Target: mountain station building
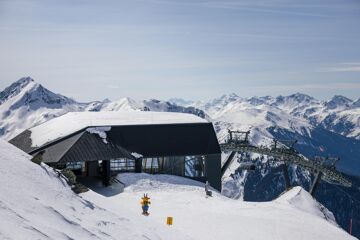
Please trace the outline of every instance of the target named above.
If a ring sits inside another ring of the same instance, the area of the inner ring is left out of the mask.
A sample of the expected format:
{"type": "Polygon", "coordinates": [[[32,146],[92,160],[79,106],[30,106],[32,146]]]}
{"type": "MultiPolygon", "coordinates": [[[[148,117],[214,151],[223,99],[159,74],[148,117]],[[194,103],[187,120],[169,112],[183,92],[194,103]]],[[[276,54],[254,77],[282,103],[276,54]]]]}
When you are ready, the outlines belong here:
{"type": "Polygon", "coordinates": [[[86,177],[102,177],[104,184],[108,185],[112,176],[120,172],[144,172],[154,174],[168,174],[181,176],[194,179],[202,182],[209,181],[210,185],[216,189],[221,190],[221,150],[212,123],[206,120],[191,114],[162,112],[133,111],[129,112],[119,111],[115,112],[70,112],[24,131],[8,142],[12,144],[33,156],[40,156],[43,162],[58,169],[71,169],[76,175],[86,177]]]}

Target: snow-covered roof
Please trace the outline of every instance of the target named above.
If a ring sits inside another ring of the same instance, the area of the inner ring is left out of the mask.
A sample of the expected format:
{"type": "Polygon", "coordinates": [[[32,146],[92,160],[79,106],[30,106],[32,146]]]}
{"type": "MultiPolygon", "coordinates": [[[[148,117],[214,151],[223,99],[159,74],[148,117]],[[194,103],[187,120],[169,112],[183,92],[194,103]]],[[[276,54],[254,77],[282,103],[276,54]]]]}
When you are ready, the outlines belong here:
{"type": "Polygon", "coordinates": [[[44,145],[44,144],[69,135],[75,132],[88,127],[107,126],[143,125],[174,124],[199,123],[208,123],[208,121],[192,114],[165,112],[135,111],[115,111],[113,112],[70,112],[61,116],[44,123],[36,126],[29,129],[31,132],[32,147],[38,147],[44,145]]]}

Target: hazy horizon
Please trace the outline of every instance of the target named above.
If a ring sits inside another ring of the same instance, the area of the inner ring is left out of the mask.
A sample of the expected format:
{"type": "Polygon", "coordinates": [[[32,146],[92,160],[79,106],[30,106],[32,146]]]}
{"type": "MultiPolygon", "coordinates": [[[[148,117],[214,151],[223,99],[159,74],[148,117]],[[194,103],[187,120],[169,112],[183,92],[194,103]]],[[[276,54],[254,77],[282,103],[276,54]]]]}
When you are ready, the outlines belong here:
{"type": "Polygon", "coordinates": [[[307,0],[295,2],[288,0],[265,1],[259,0],[199,1],[181,0],[145,0],[101,1],[97,0],[81,1],[0,0],[0,63],[2,67],[0,74],[0,90],[24,76],[31,76],[37,82],[57,93],[85,102],[108,98],[114,100],[127,96],[136,99],[156,98],[166,100],[173,97],[197,100],[205,100],[233,92],[243,97],[288,95],[299,91],[321,100],[329,99],[335,95],[342,95],[355,100],[360,97],[360,30],[360,2],[353,0],[335,1],[307,0]]]}
{"type": "MultiPolygon", "coordinates": [[[[246,97],[239,94],[235,92],[222,93],[222,94],[214,96],[210,96],[209,98],[205,99],[195,99],[187,98],[180,96],[173,96],[169,98],[155,98],[157,97],[149,98],[137,98],[130,96],[121,96],[115,99],[114,99],[107,97],[100,99],[95,99],[91,101],[79,101],[78,99],[68,96],[65,95],[60,92],[53,91],[53,89],[48,88],[46,85],[40,84],[44,87],[50,91],[54,93],[59,94],[72,99],[80,103],[88,103],[94,101],[104,101],[106,100],[115,101],[119,100],[123,98],[130,98],[136,100],[148,100],[152,99],[168,101],[171,100],[183,100],[187,102],[193,102],[202,101],[204,102],[212,100],[216,98],[219,98],[226,95],[236,94],[238,96],[243,98],[262,97],[271,97],[275,98],[279,96],[287,96],[295,94],[303,94],[308,95],[308,94],[301,92],[295,92],[287,94],[271,95],[255,95],[246,97]]],[[[338,95],[343,96],[350,99],[350,100],[355,101],[360,100],[360,97],[356,98],[352,98],[344,95],[338,94],[336,94],[326,99],[321,99],[316,96],[310,95],[309,96],[321,101],[325,101],[330,100],[335,96],[338,95]]],[[[18,79],[17,81],[22,79],[25,78],[29,78],[33,79],[35,83],[40,83],[34,79],[30,77],[32,76],[28,76],[18,79]]],[[[0,92],[4,90],[5,89],[0,89],[0,92]]],[[[5,88],[10,86],[12,84],[8,84],[10,85],[5,87],[5,88]]],[[[16,81],[12,82],[15,83],[16,81]]]]}

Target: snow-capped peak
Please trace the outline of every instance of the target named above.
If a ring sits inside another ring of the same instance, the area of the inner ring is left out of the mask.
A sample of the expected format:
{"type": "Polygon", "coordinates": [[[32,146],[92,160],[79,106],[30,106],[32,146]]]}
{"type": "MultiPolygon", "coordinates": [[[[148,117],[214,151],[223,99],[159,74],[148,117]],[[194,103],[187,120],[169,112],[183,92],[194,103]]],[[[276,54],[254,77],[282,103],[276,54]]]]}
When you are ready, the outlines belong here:
{"type": "Polygon", "coordinates": [[[18,98],[12,104],[11,109],[14,109],[26,106],[30,109],[36,109],[44,107],[55,108],[62,108],[64,105],[77,103],[75,101],[59,94],[56,94],[43,87],[41,84],[35,83],[33,80],[30,85],[29,83],[26,88],[22,88],[24,89],[17,94],[18,98]],[[27,87],[31,86],[30,88],[27,87]]]}
{"type": "Polygon", "coordinates": [[[358,100],[354,101],[351,107],[356,108],[360,108],[360,97],[358,100]]]}
{"type": "Polygon", "coordinates": [[[10,138],[33,125],[38,124],[65,113],[69,111],[80,111],[82,108],[82,104],[78,103],[71,99],[61,95],[52,92],[45,88],[40,84],[36,83],[31,77],[26,77],[18,80],[5,89],[0,94],[0,135],[2,135],[6,138],[10,138]]]}
{"type": "Polygon", "coordinates": [[[205,104],[202,108],[203,108],[206,110],[213,109],[211,108],[220,109],[231,103],[236,102],[242,100],[237,94],[233,93],[229,94],[225,94],[218,98],[215,98],[206,103],[205,104]]]}
{"type": "Polygon", "coordinates": [[[130,110],[142,110],[142,106],[133,99],[128,97],[126,97],[119,99],[120,100],[105,103],[101,109],[103,111],[111,111],[130,110]]]}
{"type": "Polygon", "coordinates": [[[329,109],[334,109],[339,107],[344,108],[349,107],[353,102],[352,100],[343,96],[339,95],[335,95],[330,101],[325,102],[325,106],[329,109]]]}
{"type": "Polygon", "coordinates": [[[229,93],[231,94],[225,94],[221,96],[218,100],[224,102],[231,102],[236,101],[240,99],[241,99],[238,95],[234,93],[229,93]]]}
{"type": "Polygon", "coordinates": [[[286,109],[292,109],[300,107],[306,105],[306,106],[312,103],[313,102],[317,102],[314,98],[309,96],[305,94],[300,93],[296,93],[288,96],[278,96],[272,104],[274,106],[281,107],[279,108],[286,109]]]}
{"type": "Polygon", "coordinates": [[[23,77],[10,85],[10,86],[6,88],[1,92],[0,93],[0,105],[4,102],[13,97],[17,95],[30,83],[34,83],[34,80],[30,77],[23,77]]]}
{"type": "Polygon", "coordinates": [[[106,98],[100,102],[107,103],[111,102],[111,100],[107,98],[106,98]]]}
{"type": "Polygon", "coordinates": [[[314,98],[306,94],[300,93],[294,93],[296,94],[289,95],[288,98],[292,98],[297,101],[300,102],[308,102],[312,100],[314,100],[314,98]]]}
{"type": "Polygon", "coordinates": [[[13,83],[13,84],[17,85],[16,84],[24,86],[25,85],[26,85],[31,82],[35,82],[34,79],[28,76],[27,77],[23,77],[13,83]]]}
{"type": "Polygon", "coordinates": [[[225,94],[220,97],[221,98],[216,98],[212,101],[214,104],[223,103],[227,103],[236,101],[240,99],[241,99],[238,95],[234,93],[229,93],[231,94],[225,94]]]}
{"type": "Polygon", "coordinates": [[[0,104],[4,104],[6,101],[6,105],[5,107],[12,110],[26,106],[29,109],[37,109],[42,107],[57,108],[62,108],[64,105],[77,103],[75,101],[59,94],[56,94],[43,87],[42,85],[35,82],[32,78],[28,77],[24,77],[15,82],[8,87],[2,92],[0,94],[0,104]]]}

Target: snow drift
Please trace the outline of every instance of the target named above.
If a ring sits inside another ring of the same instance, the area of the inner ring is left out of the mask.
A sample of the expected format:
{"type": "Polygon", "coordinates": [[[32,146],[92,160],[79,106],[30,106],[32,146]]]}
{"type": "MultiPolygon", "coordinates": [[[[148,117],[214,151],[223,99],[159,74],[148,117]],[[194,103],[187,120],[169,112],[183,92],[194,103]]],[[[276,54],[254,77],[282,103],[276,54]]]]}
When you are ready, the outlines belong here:
{"type": "Polygon", "coordinates": [[[282,203],[286,203],[290,205],[295,208],[316,216],[324,219],[330,222],[335,225],[337,225],[334,215],[327,209],[321,204],[314,199],[309,193],[302,188],[298,186],[296,187],[295,187],[285,194],[281,195],[276,201],[282,203]]]}

